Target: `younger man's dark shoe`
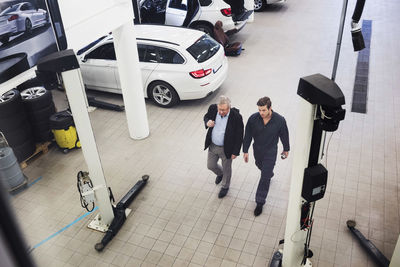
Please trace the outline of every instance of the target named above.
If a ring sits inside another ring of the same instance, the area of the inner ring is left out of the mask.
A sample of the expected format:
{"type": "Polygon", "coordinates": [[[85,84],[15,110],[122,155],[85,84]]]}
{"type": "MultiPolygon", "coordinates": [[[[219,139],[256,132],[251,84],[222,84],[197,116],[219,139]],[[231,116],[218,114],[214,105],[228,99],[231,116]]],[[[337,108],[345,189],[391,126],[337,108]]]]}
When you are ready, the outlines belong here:
{"type": "Polygon", "coordinates": [[[218,198],[222,198],[226,196],[229,189],[227,188],[221,188],[221,189],[218,195],[218,198]]]}
{"type": "Polygon", "coordinates": [[[263,208],[263,205],[261,204],[257,204],[256,209],[255,207],[254,214],[255,216],[259,216],[262,212],[263,208]]]}
{"type": "Polygon", "coordinates": [[[223,176],[221,175],[219,176],[217,176],[215,180],[215,184],[219,184],[222,180],[223,176]]]}

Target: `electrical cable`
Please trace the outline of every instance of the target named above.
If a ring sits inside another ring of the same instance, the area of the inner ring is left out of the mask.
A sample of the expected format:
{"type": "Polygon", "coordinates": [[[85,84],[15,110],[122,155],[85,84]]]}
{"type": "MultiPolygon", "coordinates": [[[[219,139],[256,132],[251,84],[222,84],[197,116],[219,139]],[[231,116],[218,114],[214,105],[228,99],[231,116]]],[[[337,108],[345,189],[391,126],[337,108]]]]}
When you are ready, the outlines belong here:
{"type": "Polygon", "coordinates": [[[313,205],[309,219],[310,223],[309,230],[308,228],[306,239],[305,248],[304,255],[303,259],[302,264],[305,264],[307,259],[309,256],[309,249],[311,237],[313,222],[313,215],[315,206],[315,202],[313,202],[313,205]]]}
{"type": "MultiPolygon", "coordinates": [[[[79,171],[77,175],[77,187],[80,197],[81,206],[87,210],[89,212],[93,211],[95,204],[96,203],[92,202],[92,207],[91,209],[87,208],[89,207],[89,202],[88,204],[82,194],[82,187],[85,182],[82,182],[82,180],[85,175],[83,171],[79,171]]],[[[93,188],[93,186],[92,182],[89,177],[87,184],[91,188],[93,188]]]]}
{"type": "Polygon", "coordinates": [[[330,137],[329,138],[326,149],[325,156],[326,154],[325,160],[326,168],[328,168],[328,151],[330,143],[331,140],[334,133],[335,132],[332,132],[330,137]]]}
{"type": "MultiPolygon", "coordinates": [[[[310,218],[311,214],[310,215],[310,210],[308,210],[307,215],[306,213],[305,218],[303,223],[300,227],[300,229],[292,234],[291,238],[290,238],[292,242],[297,243],[302,241],[302,239],[297,241],[292,238],[299,232],[303,232],[301,231],[305,230],[311,226],[312,225],[307,222],[310,222],[310,218]]],[[[303,204],[305,204],[309,203],[307,202],[305,203],[303,204]]]]}
{"type": "Polygon", "coordinates": [[[332,117],[328,117],[325,113],[324,109],[323,111],[321,104],[319,107],[320,107],[320,111],[323,116],[322,119],[327,118],[328,119],[332,119],[332,117]]]}

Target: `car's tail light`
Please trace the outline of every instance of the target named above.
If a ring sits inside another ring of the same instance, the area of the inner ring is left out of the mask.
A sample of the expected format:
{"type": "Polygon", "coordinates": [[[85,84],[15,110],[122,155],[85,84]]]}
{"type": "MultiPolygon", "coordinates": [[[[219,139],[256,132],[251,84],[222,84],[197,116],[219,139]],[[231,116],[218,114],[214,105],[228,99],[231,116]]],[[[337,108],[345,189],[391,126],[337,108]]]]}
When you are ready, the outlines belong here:
{"type": "Polygon", "coordinates": [[[197,79],[200,78],[204,77],[208,75],[212,72],[212,69],[206,69],[208,70],[201,69],[199,70],[190,72],[190,74],[192,77],[197,79]]]}
{"type": "Polygon", "coordinates": [[[219,10],[221,11],[222,15],[229,17],[232,15],[231,8],[227,8],[219,10]]]}
{"type": "Polygon", "coordinates": [[[7,21],[12,21],[18,19],[18,15],[13,15],[7,19],[9,20],[7,21]]]}

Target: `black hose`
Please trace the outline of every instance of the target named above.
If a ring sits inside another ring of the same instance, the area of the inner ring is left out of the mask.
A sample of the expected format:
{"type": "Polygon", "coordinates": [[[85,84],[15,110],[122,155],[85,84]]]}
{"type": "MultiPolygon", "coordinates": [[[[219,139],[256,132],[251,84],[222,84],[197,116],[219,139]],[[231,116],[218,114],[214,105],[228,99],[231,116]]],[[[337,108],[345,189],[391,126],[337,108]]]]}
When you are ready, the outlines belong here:
{"type": "Polygon", "coordinates": [[[361,17],[365,3],[365,0],[357,0],[354,12],[353,11],[352,21],[358,23],[361,17]]]}

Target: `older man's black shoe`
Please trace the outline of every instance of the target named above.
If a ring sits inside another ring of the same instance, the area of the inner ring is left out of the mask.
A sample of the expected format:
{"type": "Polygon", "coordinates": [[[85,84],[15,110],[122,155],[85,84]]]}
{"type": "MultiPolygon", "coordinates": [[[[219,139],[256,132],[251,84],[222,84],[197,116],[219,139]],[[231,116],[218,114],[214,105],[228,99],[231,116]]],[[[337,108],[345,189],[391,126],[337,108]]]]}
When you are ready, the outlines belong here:
{"type": "Polygon", "coordinates": [[[261,204],[257,204],[256,209],[255,207],[254,214],[255,216],[259,216],[262,212],[263,208],[263,205],[261,204]]]}
{"type": "Polygon", "coordinates": [[[218,175],[220,176],[217,176],[215,180],[215,184],[219,184],[222,180],[223,176],[222,175],[218,175]]]}
{"type": "Polygon", "coordinates": [[[226,196],[229,189],[227,188],[221,188],[221,189],[218,195],[218,198],[222,198],[226,196]]]}

